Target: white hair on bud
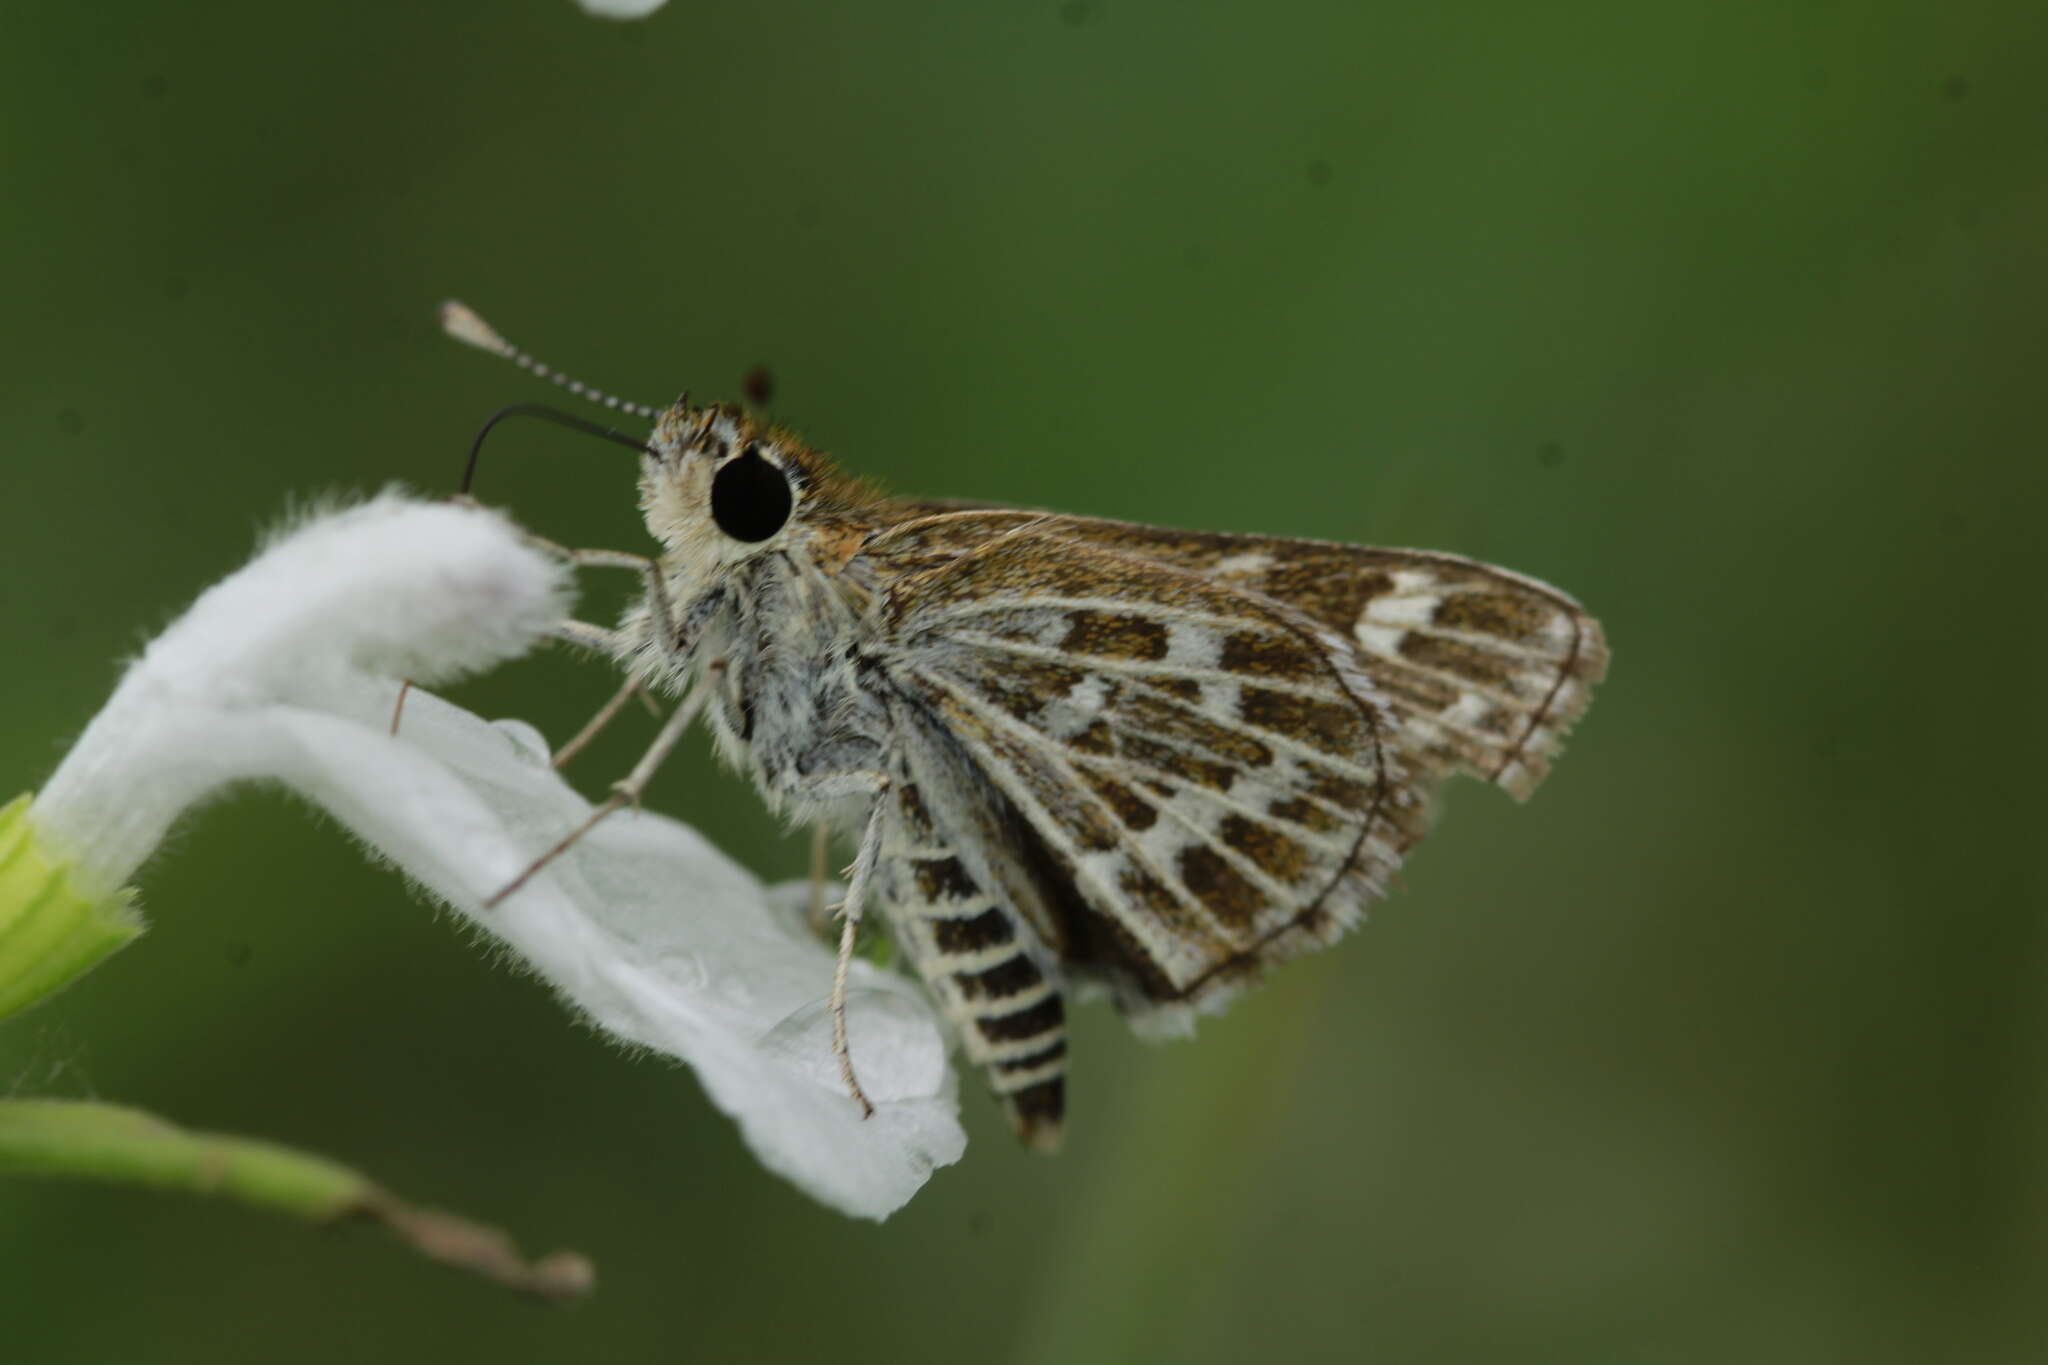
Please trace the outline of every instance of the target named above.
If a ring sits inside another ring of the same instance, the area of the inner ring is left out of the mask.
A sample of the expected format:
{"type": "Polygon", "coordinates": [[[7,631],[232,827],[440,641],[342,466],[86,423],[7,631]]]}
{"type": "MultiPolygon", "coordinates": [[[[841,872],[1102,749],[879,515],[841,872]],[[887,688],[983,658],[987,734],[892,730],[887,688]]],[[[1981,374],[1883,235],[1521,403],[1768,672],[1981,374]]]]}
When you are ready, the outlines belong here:
{"type": "Polygon", "coordinates": [[[255,560],[201,595],[177,622],[149,646],[136,668],[159,685],[261,699],[298,691],[313,682],[360,673],[440,683],[520,656],[567,615],[574,595],[570,567],[529,541],[498,512],[470,505],[419,502],[391,492],[354,506],[323,510],[289,522],[269,535],[255,560]]]}

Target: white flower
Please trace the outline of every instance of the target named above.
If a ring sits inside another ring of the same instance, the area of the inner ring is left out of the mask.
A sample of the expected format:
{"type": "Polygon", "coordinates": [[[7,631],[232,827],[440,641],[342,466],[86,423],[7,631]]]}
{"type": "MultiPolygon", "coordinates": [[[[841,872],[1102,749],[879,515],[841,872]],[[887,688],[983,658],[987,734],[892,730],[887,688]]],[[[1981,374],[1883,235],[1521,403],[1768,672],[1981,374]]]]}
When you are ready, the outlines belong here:
{"type": "Polygon", "coordinates": [[[620,810],[493,910],[482,904],[592,809],[550,769],[541,737],[519,722],[488,723],[415,688],[396,738],[388,732],[400,680],[442,681],[522,654],[567,613],[568,572],[493,512],[387,496],[300,524],[210,591],[145,651],[27,812],[37,842],[87,896],[112,896],[149,855],[181,812],[230,781],[274,778],[323,806],[379,856],[518,954],[596,1024],[623,1040],[688,1062],[764,1163],[826,1204],[859,1217],[884,1218],[965,1149],[941,1025],[910,982],[856,961],[848,1027],[858,1073],[878,1112],[865,1121],[837,1075],[826,1008],[833,955],[772,904],[757,881],[684,825],[648,812],[620,810]]]}
{"type": "Polygon", "coordinates": [[[597,17],[621,20],[644,18],[663,6],[666,0],[577,0],[580,7],[587,13],[597,17]]]}

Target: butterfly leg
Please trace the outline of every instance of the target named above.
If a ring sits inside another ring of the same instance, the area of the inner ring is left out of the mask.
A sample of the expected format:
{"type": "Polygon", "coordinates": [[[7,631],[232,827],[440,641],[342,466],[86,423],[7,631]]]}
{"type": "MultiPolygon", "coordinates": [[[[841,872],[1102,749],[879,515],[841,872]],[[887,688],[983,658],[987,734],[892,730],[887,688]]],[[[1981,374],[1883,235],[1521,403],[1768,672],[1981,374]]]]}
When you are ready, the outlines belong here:
{"type": "Polygon", "coordinates": [[[636,696],[640,697],[658,719],[662,714],[637,676],[630,676],[619,690],[576,735],[556,752],[550,764],[559,771],[600,733],[626,704],[636,696]]]}
{"type": "Polygon", "coordinates": [[[389,735],[395,738],[398,734],[406,700],[413,686],[411,679],[400,679],[400,686],[394,705],[389,727],[389,735]]]}
{"type": "Polygon", "coordinates": [[[888,803],[878,796],[864,829],[856,859],[850,871],[847,893],[839,908],[842,924],[830,1003],[833,1048],[843,1080],[852,1098],[860,1105],[863,1118],[873,1117],[874,1107],[859,1084],[852,1064],[846,1026],[846,1002],[850,967],[868,885],[880,855],[883,825],[888,803]]]}
{"type": "MultiPolygon", "coordinates": [[[[664,629],[663,639],[675,640],[675,618],[658,562],[647,557],[621,551],[567,547],[525,529],[518,528],[526,542],[577,567],[600,567],[623,568],[643,573],[647,581],[649,607],[664,629]]],[[[581,634],[616,638],[615,633],[581,623],[571,622],[564,624],[578,628],[581,634]]],[[[453,495],[450,500],[458,505],[481,508],[483,504],[465,492],[453,495]]],[[[591,642],[557,632],[559,637],[587,644],[591,642]]]]}
{"type": "Polygon", "coordinates": [[[593,549],[574,549],[550,545],[550,549],[560,554],[576,567],[605,567],[627,569],[639,572],[644,576],[647,586],[649,610],[661,627],[661,640],[672,643],[678,639],[676,618],[658,562],[647,557],[620,551],[593,549]]]}
{"type": "MultiPolygon", "coordinates": [[[[596,652],[615,655],[621,651],[623,643],[618,632],[584,622],[569,620],[557,624],[549,633],[555,638],[596,652]]],[[[656,717],[662,713],[637,680],[629,683],[622,696],[607,704],[598,715],[554,760],[554,766],[559,767],[602,729],[616,713],[625,698],[638,691],[656,717]]],[[[407,700],[414,685],[411,679],[401,679],[387,732],[394,738],[398,736],[407,700]]]]}
{"type": "Polygon", "coordinates": [[[813,931],[822,935],[826,921],[825,891],[827,880],[830,826],[822,820],[813,824],[810,864],[810,892],[807,920],[813,931]]]}
{"type": "MultiPolygon", "coordinates": [[[[618,568],[639,572],[646,578],[649,608],[663,629],[662,639],[672,641],[676,639],[676,620],[659,563],[654,559],[622,551],[568,547],[522,529],[522,534],[528,543],[577,567],[618,568]]],[[[609,638],[616,638],[615,633],[572,622],[564,624],[581,627],[583,633],[600,633],[609,638]]],[[[454,501],[474,506],[480,505],[466,495],[458,495],[454,501]]]]}
{"type": "Polygon", "coordinates": [[[611,797],[593,809],[590,815],[511,881],[483,902],[484,909],[494,908],[584,836],[603,819],[627,804],[637,804],[653,775],[709,700],[716,678],[723,670],[723,661],[715,661],[706,669],[706,675],[685,701],[672,712],[645,753],[626,778],[614,784],[611,797]]]}

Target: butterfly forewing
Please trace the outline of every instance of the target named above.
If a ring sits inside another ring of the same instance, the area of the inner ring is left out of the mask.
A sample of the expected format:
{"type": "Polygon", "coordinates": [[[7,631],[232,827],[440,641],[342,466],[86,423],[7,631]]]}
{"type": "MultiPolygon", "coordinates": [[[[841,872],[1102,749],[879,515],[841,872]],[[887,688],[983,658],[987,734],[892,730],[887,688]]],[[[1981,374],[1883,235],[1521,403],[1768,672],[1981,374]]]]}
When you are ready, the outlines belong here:
{"type": "Polygon", "coordinates": [[[1057,536],[1058,523],[1014,530],[951,557],[921,529],[871,544],[870,554],[936,564],[898,580],[888,602],[889,657],[896,685],[918,700],[1020,816],[1089,921],[1064,931],[1088,949],[1068,952],[1069,965],[1110,977],[1127,1008],[1203,1004],[1245,983],[1258,967],[1333,938],[1379,890],[1418,831],[1419,802],[1387,742],[1388,718],[1343,640],[1284,607],[1163,563],[1057,536]]]}
{"type": "Polygon", "coordinates": [[[1607,653],[1600,626],[1571,597],[1541,582],[1477,561],[1446,554],[1269,537],[1182,531],[1123,522],[1015,511],[980,510],[913,521],[901,534],[932,560],[1026,524],[1044,534],[1150,559],[1286,605],[1344,637],[1397,722],[1391,741],[1413,767],[1474,775],[1525,799],[1546,774],[1566,732],[1590,701],[1590,687],[1604,675],[1607,653]]]}

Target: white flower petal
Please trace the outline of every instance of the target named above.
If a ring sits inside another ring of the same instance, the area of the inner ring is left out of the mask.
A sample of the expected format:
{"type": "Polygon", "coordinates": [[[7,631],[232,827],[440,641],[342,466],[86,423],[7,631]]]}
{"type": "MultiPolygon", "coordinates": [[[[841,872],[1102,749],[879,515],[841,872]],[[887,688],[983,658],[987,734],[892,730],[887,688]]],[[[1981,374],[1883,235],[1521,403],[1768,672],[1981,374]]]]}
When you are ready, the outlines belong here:
{"type": "Polygon", "coordinates": [[[666,0],[576,0],[581,9],[596,17],[620,20],[643,18],[662,7],[666,0]]]}
{"type": "MultiPolygon", "coordinates": [[[[476,847],[489,861],[482,872],[448,869],[475,878],[466,889],[436,885],[437,894],[508,945],[607,1031],[691,1063],[716,1104],[737,1119],[760,1160],[827,1204],[860,1216],[881,1217],[901,1206],[935,1167],[955,1161],[965,1149],[943,1035],[927,1001],[914,984],[860,961],[854,964],[847,1026],[856,1066],[878,1113],[864,1121],[837,1073],[825,1004],[833,966],[831,952],[771,910],[757,881],[684,825],[651,813],[628,810],[614,814],[495,910],[479,910],[479,904],[589,809],[521,740],[427,694],[407,703],[404,739],[445,763],[513,837],[476,847]],[[506,846],[517,852],[509,868],[497,862],[506,846]]],[[[361,832],[382,850],[402,834],[361,832]]],[[[401,827],[409,817],[394,810],[385,819],[401,827]]],[[[417,865],[400,860],[408,872],[430,881],[417,865]]]]}
{"type": "Polygon", "coordinates": [[[493,910],[482,904],[592,810],[549,766],[537,734],[516,722],[487,723],[418,689],[408,697],[400,736],[387,733],[400,678],[446,678],[522,653],[566,612],[566,572],[492,512],[385,497],[300,526],[209,592],[143,654],[31,809],[43,839],[109,888],[127,879],[183,809],[231,780],[279,779],[331,812],[374,852],[512,949],[590,1019],[615,1036],[690,1063],[764,1163],[827,1204],[857,1216],[884,1218],[964,1150],[943,1034],[927,1000],[909,981],[856,962],[847,1020],[855,1064],[878,1113],[864,1122],[836,1071],[826,1010],[833,955],[770,904],[757,880],[682,824],[642,811],[618,811],[493,910]]]}

